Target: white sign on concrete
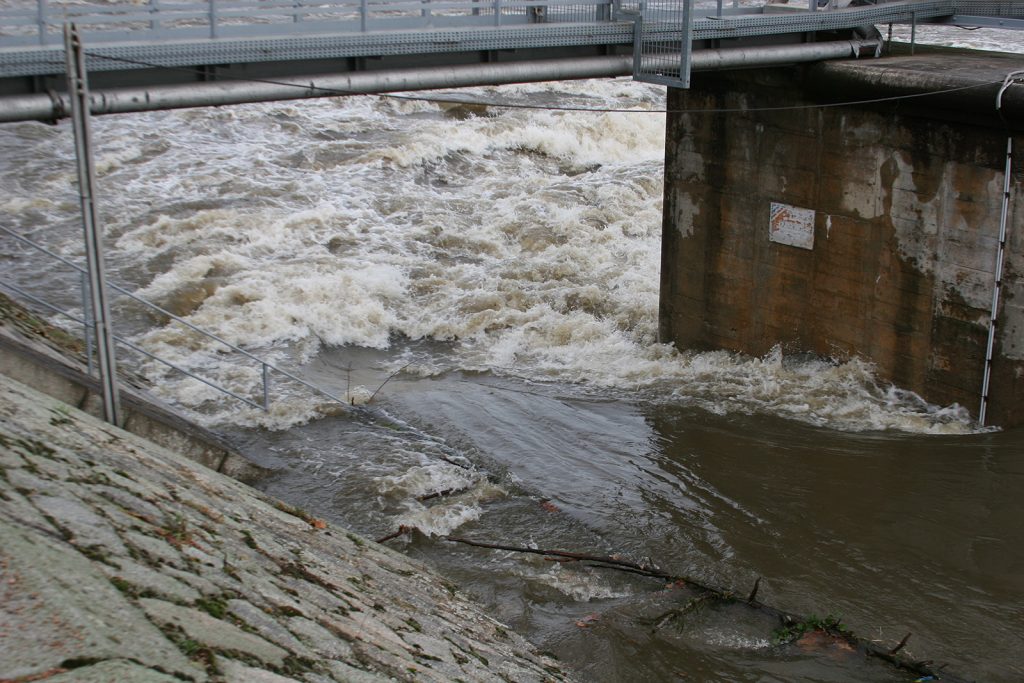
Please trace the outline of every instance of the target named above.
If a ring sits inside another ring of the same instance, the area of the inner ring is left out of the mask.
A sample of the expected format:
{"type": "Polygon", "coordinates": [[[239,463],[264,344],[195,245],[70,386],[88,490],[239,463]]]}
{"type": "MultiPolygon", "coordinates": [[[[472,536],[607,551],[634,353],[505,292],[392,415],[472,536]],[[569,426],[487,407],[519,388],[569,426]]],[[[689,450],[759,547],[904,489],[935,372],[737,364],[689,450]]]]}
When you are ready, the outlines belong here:
{"type": "Polygon", "coordinates": [[[772,202],[770,206],[770,213],[769,236],[770,241],[806,249],[813,249],[814,243],[814,233],[815,211],[780,203],[772,202]]]}

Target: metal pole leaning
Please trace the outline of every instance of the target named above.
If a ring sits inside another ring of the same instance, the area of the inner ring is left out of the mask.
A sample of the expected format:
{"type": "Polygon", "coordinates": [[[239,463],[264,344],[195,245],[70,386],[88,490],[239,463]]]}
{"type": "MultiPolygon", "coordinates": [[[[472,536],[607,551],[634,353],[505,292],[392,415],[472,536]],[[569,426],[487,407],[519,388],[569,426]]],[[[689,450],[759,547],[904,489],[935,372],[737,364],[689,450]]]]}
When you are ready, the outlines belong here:
{"type": "Polygon", "coordinates": [[[269,412],[269,369],[267,363],[262,363],[263,400],[263,408],[264,412],[269,412]]]}
{"type": "Polygon", "coordinates": [[[90,305],[89,282],[87,273],[82,273],[80,277],[83,317],[84,321],[83,326],[87,364],[87,372],[91,376],[94,370],[92,334],[91,329],[93,324],[90,305]]]}
{"type": "Polygon", "coordinates": [[[105,419],[115,425],[120,425],[121,418],[113,333],[111,327],[107,296],[102,241],[95,201],[95,170],[91,146],[90,105],[86,71],[80,37],[74,24],[65,24],[64,31],[69,96],[71,104],[76,153],[79,187],[90,288],[90,294],[105,419]]]}

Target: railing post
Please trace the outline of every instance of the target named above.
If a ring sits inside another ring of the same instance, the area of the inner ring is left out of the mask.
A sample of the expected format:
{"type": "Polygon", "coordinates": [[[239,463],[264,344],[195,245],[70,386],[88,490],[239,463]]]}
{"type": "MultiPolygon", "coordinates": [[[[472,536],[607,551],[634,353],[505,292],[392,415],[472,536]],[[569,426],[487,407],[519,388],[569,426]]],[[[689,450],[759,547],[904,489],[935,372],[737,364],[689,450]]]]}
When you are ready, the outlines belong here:
{"type": "Polygon", "coordinates": [[[109,423],[119,426],[121,420],[114,341],[107,299],[101,228],[99,224],[94,192],[95,180],[95,169],[91,145],[90,102],[84,56],[79,34],[73,24],[65,24],[64,29],[68,89],[71,106],[76,152],[79,188],[94,325],[105,418],[109,423]]]}
{"type": "MultiPolygon", "coordinates": [[[[694,0],[683,0],[683,18],[680,73],[680,78],[686,88],[689,87],[691,72],[692,44],[693,36],[693,8],[694,0]]],[[[817,0],[811,0],[812,3],[817,0]]]]}
{"type": "Polygon", "coordinates": [[[87,273],[82,273],[80,280],[82,305],[84,324],[84,339],[86,348],[87,372],[91,377],[94,371],[93,353],[92,334],[91,329],[93,322],[91,312],[89,285],[87,273]]]}
{"type": "Polygon", "coordinates": [[[494,26],[501,26],[502,0],[494,0],[493,5],[494,9],[495,19],[494,26]]]}
{"type": "Polygon", "coordinates": [[[263,408],[265,412],[269,412],[269,373],[267,363],[262,363],[263,389],[263,408]]]}
{"type": "Polygon", "coordinates": [[[48,15],[48,0],[37,0],[37,27],[39,34],[39,41],[40,45],[46,45],[48,37],[47,17],[48,15]]]}
{"type": "Polygon", "coordinates": [[[209,8],[208,16],[209,14],[210,36],[212,38],[218,38],[217,21],[216,0],[208,0],[209,8]]]}
{"type": "Polygon", "coordinates": [[[361,0],[360,5],[361,32],[366,32],[368,24],[368,0],[361,0]]]}
{"type": "Polygon", "coordinates": [[[301,0],[294,0],[293,5],[294,12],[293,13],[293,23],[299,23],[301,20],[301,15],[298,10],[302,8],[302,4],[301,0]]]}
{"type": "Polygon", "coordinates": [[[917,22],[916,15],[916,10],[911,13],[912,17],[911,37],[910,46],[910,54],[915,55],[916,35],[917,22]]]}
{"type": "Polygon", "coordinates": [[[151,16],[150,25],[150,30],[158,33],[160,28],[159,10],[160,0],[149,0],[150,7],[149,11],[151,16]]]}

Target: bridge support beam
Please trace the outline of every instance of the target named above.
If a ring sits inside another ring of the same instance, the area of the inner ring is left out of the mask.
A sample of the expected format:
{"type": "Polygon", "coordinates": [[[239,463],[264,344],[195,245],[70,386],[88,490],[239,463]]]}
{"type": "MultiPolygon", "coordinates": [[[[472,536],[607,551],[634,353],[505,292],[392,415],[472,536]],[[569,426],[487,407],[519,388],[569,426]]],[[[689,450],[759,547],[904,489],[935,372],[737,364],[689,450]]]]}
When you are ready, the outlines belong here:
{"type": "Polygon", "coordinates": [[[660,330],[662,338],[682,348],[721,348],[760,356],[780,344],[784,350],[845,359],[858,356],[875,364],[879,376],[939,404],[959,403],[977,415],[981,397],[1004,197],[1007,201],[1007,237],[988,406],[988,424],[1007,426],[1024,423],[1024,166],[1018,158],[1011,168],[1008,196],[1004,191],[1007,141],[1024,150],[1024,85],[1011,85],[1004,94],[1001,118],[994,105],[1001,82],[1020,62],[993,56],[944,54],[695,76],[689,91],[670,89],[667,137],[660,330]],[[941,95],[847,106],[817,105],[964,88],[941,95]]]}

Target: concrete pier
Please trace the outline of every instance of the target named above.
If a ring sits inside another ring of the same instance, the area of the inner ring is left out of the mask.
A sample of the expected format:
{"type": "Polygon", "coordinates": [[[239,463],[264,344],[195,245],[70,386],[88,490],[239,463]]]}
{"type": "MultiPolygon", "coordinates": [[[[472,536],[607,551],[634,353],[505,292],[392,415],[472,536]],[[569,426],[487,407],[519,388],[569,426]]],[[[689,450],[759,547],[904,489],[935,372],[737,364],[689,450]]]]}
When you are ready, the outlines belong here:
{"type": "Polygon", "coordinates": [[[1024,421],[1024,174],[1024,85],[1011,85],[1003,94],[1000,113],[995,98],[1007,74],[1022,67],[1019,56],[944,53],[813,65],[808,67],[694,75],[691,90],[669,89],[662,266],[661,337],[683,348],[722,348],[761,356],[777,344],[788,350],[844,359],[857,356],[875,363],[879,376],[939,404],[958,403],[979,414],[1002,216],[1008,137],[1017,151],[1006,206],[1006,242],[986,422],[1007,427],[1024,421]],[[840,106],[817,106],[937,92],[945,94],[840,106]]]}

